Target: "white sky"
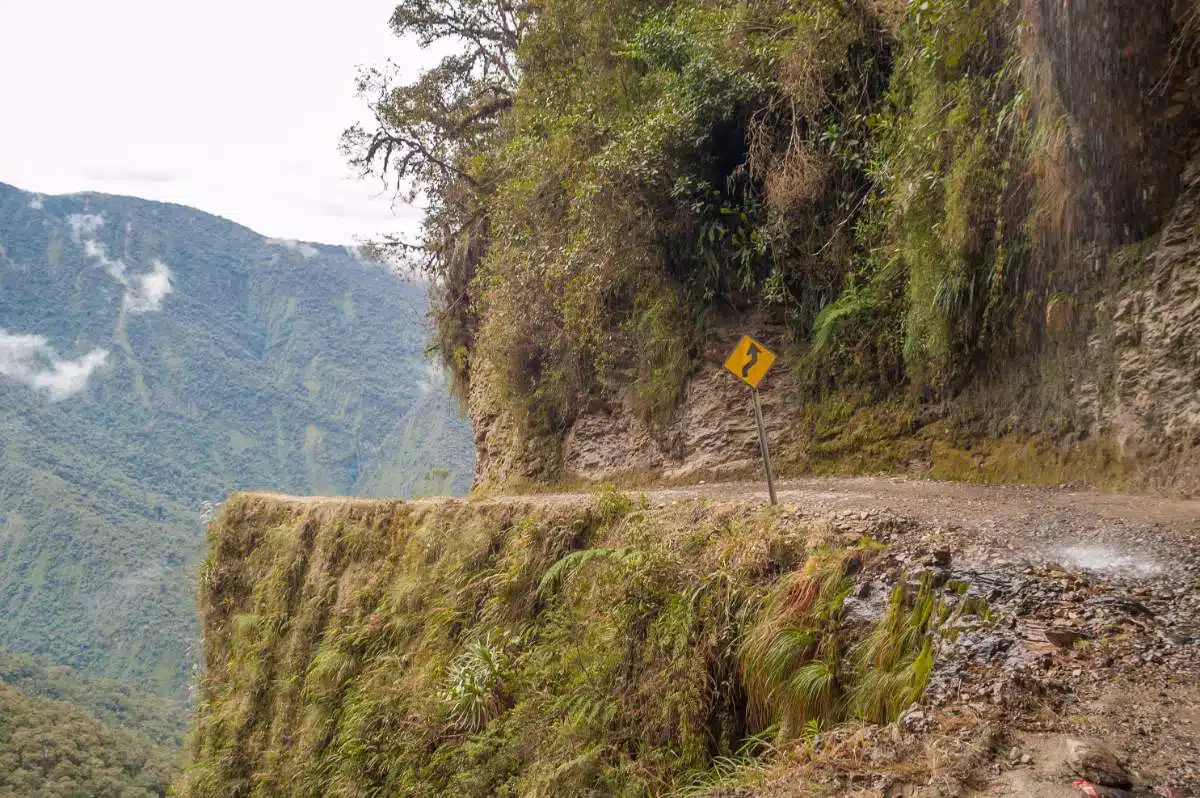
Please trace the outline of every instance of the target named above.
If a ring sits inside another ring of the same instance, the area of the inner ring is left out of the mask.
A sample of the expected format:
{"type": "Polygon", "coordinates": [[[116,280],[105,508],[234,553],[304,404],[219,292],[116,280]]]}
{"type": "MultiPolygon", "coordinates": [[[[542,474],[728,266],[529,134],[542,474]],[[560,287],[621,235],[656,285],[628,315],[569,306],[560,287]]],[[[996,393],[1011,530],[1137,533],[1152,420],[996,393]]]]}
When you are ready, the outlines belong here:
{"type": "Polygon", "coordinates": [[[0,0],[0,180],[30,191],[53,194],[92,190],[181,203],[232,219],[268,236],[341,244],[387,232],[414,231],[420,212],[397,204],[376,180],[357,181],[337,149],[340,132],[352,123],[369,117],[365,104],[353,97],[358,65],[382,65],[389,57],[414,74],[434,57],[393,36],[386,22],[397,0],[107,0],[0,0]]]}

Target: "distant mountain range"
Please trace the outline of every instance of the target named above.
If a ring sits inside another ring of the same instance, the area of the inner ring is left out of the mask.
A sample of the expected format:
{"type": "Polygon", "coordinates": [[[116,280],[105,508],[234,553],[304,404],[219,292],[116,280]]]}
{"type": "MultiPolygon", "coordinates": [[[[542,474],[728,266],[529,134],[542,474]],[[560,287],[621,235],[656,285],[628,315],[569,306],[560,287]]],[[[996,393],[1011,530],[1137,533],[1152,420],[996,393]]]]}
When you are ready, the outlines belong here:
{"type": "Polygon", "coordinates": [[[306,494],[399,495],[465,492],[474,473],[470,427],[459,415],[439,370],[426,358],[426,292],[346,248],[269,239],[235,223],[183,206],[98,194],[41,197],[0,183],[0,648],[39,654],[86,674],[115,678],[165,696],[181,697],[190,682],[196,629],[193,576],[203,549],[203,515],[233,490],[255,489],[306,494]]]}

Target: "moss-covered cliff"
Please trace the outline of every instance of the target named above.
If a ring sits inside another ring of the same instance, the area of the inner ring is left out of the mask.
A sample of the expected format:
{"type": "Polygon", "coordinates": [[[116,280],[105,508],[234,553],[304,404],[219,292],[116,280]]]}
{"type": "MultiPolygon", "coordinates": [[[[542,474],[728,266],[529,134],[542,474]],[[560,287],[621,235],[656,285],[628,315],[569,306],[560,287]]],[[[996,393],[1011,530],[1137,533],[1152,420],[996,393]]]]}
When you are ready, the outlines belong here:
{"type": "MultiPolygon", "coordinates": [[[[1125,446],[1142,420],[1112,376],[1114,311],[1123,292],[1187,290],[1195,263],[1148,278],[1166,222],[1176,216],[1200,117],[1200,9],[1193,0],[1108,4],[1029,0],[823,0],[801,4],[763,0],[544,2],[470,4],[479,14],[455,16],[456,3],[401,3],[392,22],[397,31],[466,48],[411,86],[377,73],[363,83],[380,114],[378,129],[352,132],[348,142],[360,165],[414,182],[433,202],[418,254],[443,287],[438,341],[471,408],[483,481],[556,480],[639,471],[680,475],[733,467],[754,453],[741,418],[729,423],[734,387],[713,377],[732,333],[756,332],[786,355],[773,378],[786,470],[901,470],[930,463],[938,474],[1015,477],[1004,449],[1040,454],[1025,476],[1052,478],[1066,469],[1092,482],[1164,482],[1141,468],[1146,446],[1125,446]]],[[[1183,382],[1196,378],[1196,364],[1179,362],[1183,382]]],[[[1176,438],[1188,442],[1198,427],[1189,420],[1176,438]]]]}
{"type": "Polygon", "coordinates": [[[731,766],[777,743],[846,719],[866,724],[891,719],[924,691],[944,624],[984,609],[974,600],[923,582],[881,598],[872,617],[852,621],[842,605],[883,548],[866,537],[788,512],[693,501],[652,508],[611,491],[588,500],[546,500],[540,506],[500,502],[415,504],[235,496],[209,531],[212,549],[201,580],[205,668],[184,796],[364,795],[644,795],[715,784],[731,766]]]}

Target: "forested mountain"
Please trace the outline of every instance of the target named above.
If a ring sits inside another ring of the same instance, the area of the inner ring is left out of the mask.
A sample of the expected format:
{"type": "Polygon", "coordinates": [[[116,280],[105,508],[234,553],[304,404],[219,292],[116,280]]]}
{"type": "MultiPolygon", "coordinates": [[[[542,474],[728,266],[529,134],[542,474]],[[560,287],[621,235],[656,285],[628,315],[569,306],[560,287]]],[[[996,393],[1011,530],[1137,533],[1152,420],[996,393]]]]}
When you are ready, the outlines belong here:
{"type": "Polygon", "coordinates": [[[81,795],[164,795],[169,781],[180,769],[182,744],[188,718],[180,702],[163,697],[139,695],[135,690],[113,681],[83,678],[64,668],[27,654],[0,654],[0,795],[74,796],[81,795]]]}
{"type": "Polygon", "coordinates": [[[0,652],[0,682],[21,691],[28,697],[72,704],[89,713],[104,725],[136,734],[154,745],[173,751],[182,745],[187,728],[187,713],[183,702],[171,698],[144,694],[129,686],[112,680],[82,677],[68,668],[31,655],[0,652]]]}
{"type": "Polygon", "coordinates": [[[344,248],[268,239],[232,222],[182,206],[97,194],[43,197],[0,184],[0,640],[6,649],[42,654],[86,673],[114,677],[164,695],[182,696],[190,679],[196,630],[192,573],[200,558],[204,507],[241,488],[301,493],[385,495],[466,490],[473,468],[469,427],[457,414],[437,369],[425,358],[425,290],[344,248]]]}
{"type": "Polygon", "coordinates": [[[166,795],[168,785],[179,769],[179,757],[176,749],[157,746],[143,735],[100,721],[90,712],[66,701],[35,697],[0,680],[0,796],[37,796],[47,798],[66,798],[85,795],[117,795],[132,798],[166,795]]]}

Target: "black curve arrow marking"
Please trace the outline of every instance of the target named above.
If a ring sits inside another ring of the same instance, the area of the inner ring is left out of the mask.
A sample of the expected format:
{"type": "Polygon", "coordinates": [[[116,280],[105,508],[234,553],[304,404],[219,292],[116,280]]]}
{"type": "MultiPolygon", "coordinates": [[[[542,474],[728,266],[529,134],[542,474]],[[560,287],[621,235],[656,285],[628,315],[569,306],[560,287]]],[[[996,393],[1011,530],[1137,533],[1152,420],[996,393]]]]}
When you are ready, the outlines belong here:
{"type": "Polygon", "coordinates": [[[743,367],[742,370],[741,375],[743,379],[748,379],[751,368],[757,363],[760,350],[754,343],[749,343],[748,353],[749,359],[743,367]]]}

